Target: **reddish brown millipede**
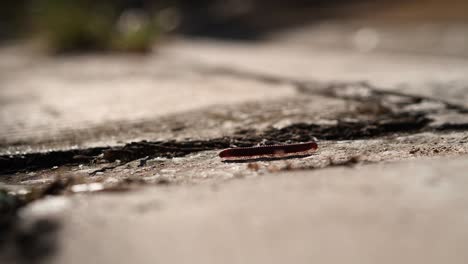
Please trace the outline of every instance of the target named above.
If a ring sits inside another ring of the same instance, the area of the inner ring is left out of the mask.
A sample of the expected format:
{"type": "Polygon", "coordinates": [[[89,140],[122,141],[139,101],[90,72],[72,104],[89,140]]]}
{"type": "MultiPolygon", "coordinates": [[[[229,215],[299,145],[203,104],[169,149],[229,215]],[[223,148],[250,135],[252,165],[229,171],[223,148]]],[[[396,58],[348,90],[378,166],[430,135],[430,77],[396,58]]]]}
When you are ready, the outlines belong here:
{"type": "Polygon", "coordinates": [[[247,147],[229,148],[222,151],[219,154],[220,157],[226,159],[237,158],[241,158],[248,157],[246,158],[261,156],[279,156],[295,154],[300,154],[316,150],[318,146],[315,141],[311,141],[311,142],[290,144],[276,145],[257,146],[253,147],[247,147]]]}

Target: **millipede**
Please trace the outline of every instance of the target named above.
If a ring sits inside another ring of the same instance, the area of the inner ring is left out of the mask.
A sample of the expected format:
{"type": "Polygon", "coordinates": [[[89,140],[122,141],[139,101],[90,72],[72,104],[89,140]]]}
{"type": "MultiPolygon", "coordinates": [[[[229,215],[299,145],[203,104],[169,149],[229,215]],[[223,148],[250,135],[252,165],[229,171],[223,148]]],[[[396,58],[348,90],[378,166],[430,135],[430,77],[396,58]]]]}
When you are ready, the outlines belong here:
{"type": "Polygon", "coordinates": [[[247,147],[243,147],[229,148],[224,150],[219,153],[219,157],[226,159],[237,159],[257,157],[277,157],[293,155],[306,154],[316,150],[318,147],[317,142],[311,140],[311,142],[288,144],[269,145],[261,146],[247,147]]]}

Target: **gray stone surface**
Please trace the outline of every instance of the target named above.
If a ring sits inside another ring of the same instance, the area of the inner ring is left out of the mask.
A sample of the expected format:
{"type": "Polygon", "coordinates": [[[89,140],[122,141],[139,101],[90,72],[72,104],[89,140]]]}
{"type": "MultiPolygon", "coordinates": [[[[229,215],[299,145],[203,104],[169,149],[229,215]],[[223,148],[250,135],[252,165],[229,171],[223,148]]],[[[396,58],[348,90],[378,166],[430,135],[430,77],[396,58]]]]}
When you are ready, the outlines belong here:
{"type": "MultiPolygon", "coordinates": [[[[168,125],[170,121],[161,122],[160,118],[172,119],[173,115],[184,116],[195,111],[201,114],[197,120],[213,117],[205,113],[214,108],[223,111],[227,106],[256,101],[266,104],[272,99],[288,100],[286,98],[297,95],[294,88],[288,83],[269,83],[262,79],[272,77],[284,80],[322,82],[346,82],[365,81],[380,89],[427,96],[457,104],[468,106],[467,80],[468,64],[465,56],[451,57],[435,52],[420,56],[405,52],[363,51],[345,47],[333,48],[308,44],[306,36],[312,38],[323,33],[305,30],[277,36],[268,41],[253,43],[234,43],[196,40],[180,40],[160,48],[157,53],[145,57],[133,56],[107,56],[101,55],[70,57],[51,59],[29,54],[20,49],[5,49],[0,53],[3,58],[0,64],[1,73],[0,108],[0,153],[31,152],[43,150],[109,145],[136,140],[172,139],[179,138],[159,123],[172,127],[181,127],[180,123],[168,125]]],[[[204,134],[209,135],[212,128],[200,134],[189,133],[183,137],[201,138],[204,134]]],[[[331,30],[332,36],[342,33],[331,30]]],[[[318,106],[323,111],[330,108],[318,106]]]]}
{"type": "MultiPolygon", "coordinates": [[[[384,36],[379,41],[383,48],[364,49],[350,45],[325,46],[312,40],[325,32],[311,28],[279,34],[262,42],[242,43],[178,39],[145,57],[117,55],[93,55],[51,58],[30,54],[21,48],[1,48],[0,56],[0,187],[16,197],[27,197],[31,202],[14,214],[0,241],[0,260],[5,262],[84,263],[189,263],[309,263],[313,262],[388,263],[465,263],[468,258],[465,248],[468,241],[467,226],[468,89],[467,82],[468,62],[461,48],[458,57],[431,48],[415,55],[407,45],[402,49],[387,43],[384,36]],[[307,157],[275,160],[254,160],[232,163],[222,162],[216,154],[225,147],[307,141],[319,138],[317,152],[307,157]]],[[[329,31],[331,35],[347,31],[329,31]]],[[[414,46],[423,43],[423,35],[414,46]]],[[[403,38],[400,43],[414,43],[403,38]]]]}
{"type": "Polygon", "coordinates": [[[468,234],[466,230],[468,201],[466,195],[468,185],[466,157],[455,159],[421,160],[365,166],[332,168],[312,171],[307,170],[272,173],[252,172],[251,178],[234,180],[220,184],[204,184],[196,186],[152,187],[124,194],[103,194],[53,198],[33,203],[22,212],[33,217],[60,205],[59,219],[64,224],[57,241],[59,250],[51,262],[56,263],[162,263],[283,263],[287,262],[302,263],[320,262],[329,263],[465,263],[468,257],[465,249],[468,242],[468,234]]]}

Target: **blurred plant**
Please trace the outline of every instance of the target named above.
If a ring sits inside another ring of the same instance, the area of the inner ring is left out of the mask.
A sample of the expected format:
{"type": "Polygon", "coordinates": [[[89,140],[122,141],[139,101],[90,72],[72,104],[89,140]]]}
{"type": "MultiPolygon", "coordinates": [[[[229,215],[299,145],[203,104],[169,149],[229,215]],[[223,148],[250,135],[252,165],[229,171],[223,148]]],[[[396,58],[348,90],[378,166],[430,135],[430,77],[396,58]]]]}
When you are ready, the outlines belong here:
{"type": "Polygon", "coordinates": [[[148,15],[141,10],[134,9],[136,10],[128,10],[122,13],[117,22],[112,39],[111,48],[122,51],[129,51],[142,52],[149,51],[158,31],[148,15]]]}
{"type": "Polygon", "coordinates": [[[33,6],[33,13],[32,20],[33,26],[44,39],[52,50],[62,52],[89,49],[105,49],[112,29],[112,21],[115,11],[110,8],[110,6],[102,5],[98,7],[93,5],[91,1],[57,0],[37,0],[33,6]]]}
{"type": "Polygon", "coordinates": [[[151,22],[150,15],[142,11],[131,10],[122,12],[119,8],[119,1],[105,0],[98,1],[88,0],[36,0],[33,5],[32,12],[32,23],[40,37],[44,40],[50,49],[55,52],[65,52],[89,50],[108,50],[131,51],[149,51],[158,32],[155,29],[151,22]]]}

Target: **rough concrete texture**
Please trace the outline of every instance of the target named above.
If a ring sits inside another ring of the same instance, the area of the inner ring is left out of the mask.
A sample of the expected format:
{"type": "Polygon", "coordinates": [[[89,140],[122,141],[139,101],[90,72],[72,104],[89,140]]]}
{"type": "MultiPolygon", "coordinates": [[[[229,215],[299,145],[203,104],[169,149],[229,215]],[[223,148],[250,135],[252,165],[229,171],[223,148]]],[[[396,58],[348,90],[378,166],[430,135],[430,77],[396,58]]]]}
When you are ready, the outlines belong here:
{"type": "Polygon", "coordinates": [[[52,263],[126,263],[130,262],[147,263],[173,262],[178,263],[308,263],[313,262],[338,263],[344,262],[353,263],[465,263],[468,256],[465,249],[468,238],[466,227],[468,201],[465,194],[468,187],[466,159],[425,160],[364,166],[272,173],[250,179],[241,179],[220,184],[210,184],[140,189],[136,192],[48,198],[33,203],[23,210],[22,217],[30,219],[53,215],[53,220],[62,223],[61,231],[53,236],[49,245],[57,251],[52,263]]]}
{"type": "MultiPolygon", "coordinates": [[[[305,29],[276,35],[262,42],[240,43],[180,39],[145,57],[100,55],[48,58],[29,54],[20,48],[1,48],[0,53],[0,181],[0,208],[1,218],[0,260],[11,262],[75,263],[92,262],[126,263],[130,262],[219,263],[349,262],[354,263],[465,263],[468,257],[463,249],[468,239],[466,207],[468,188],[466,177],[468,145],[468,62],[465,55],[457,57],[431,48],[415,55],[409,45],[379,48],[343,45],[331,48],[315,42],[316,29],[305,29]],[[319,149],[310,156],[223,162],[217,155],[222,148],[311,141],[318,139],[319,149]]],[[[343,35],[332,30],[328,34],[343,35]]]]}

